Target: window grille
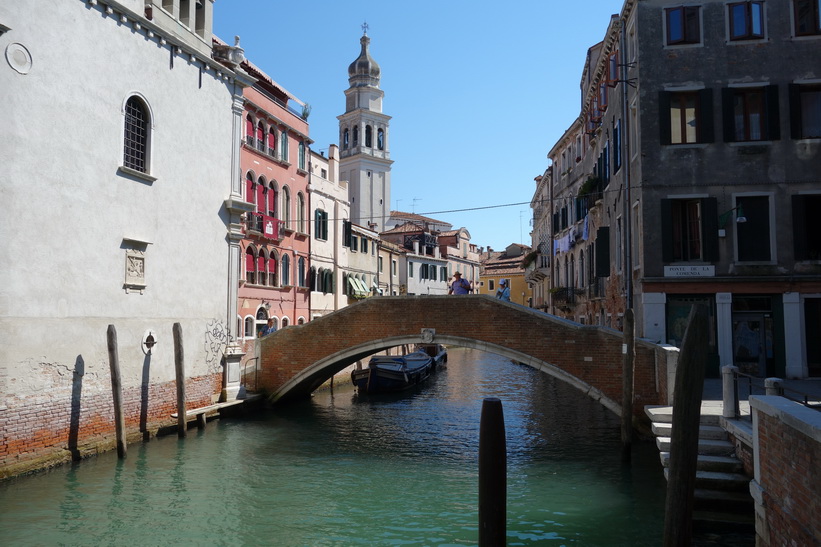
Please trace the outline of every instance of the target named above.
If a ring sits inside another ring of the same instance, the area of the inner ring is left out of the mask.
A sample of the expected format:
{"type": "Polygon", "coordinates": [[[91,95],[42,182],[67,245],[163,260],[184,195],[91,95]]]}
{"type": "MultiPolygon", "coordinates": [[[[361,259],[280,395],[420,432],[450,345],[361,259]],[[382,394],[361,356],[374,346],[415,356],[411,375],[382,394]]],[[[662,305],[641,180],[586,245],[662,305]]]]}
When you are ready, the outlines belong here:
{"type": "Polygon", "coordinates": [[[137,98],[133,97],[126,102],[125,125],[124,152],[124,160],[123,165],[128,168],[141,172],[147,172],[147,160],[148,126],[146,113],[143,105],[137,98]]]}

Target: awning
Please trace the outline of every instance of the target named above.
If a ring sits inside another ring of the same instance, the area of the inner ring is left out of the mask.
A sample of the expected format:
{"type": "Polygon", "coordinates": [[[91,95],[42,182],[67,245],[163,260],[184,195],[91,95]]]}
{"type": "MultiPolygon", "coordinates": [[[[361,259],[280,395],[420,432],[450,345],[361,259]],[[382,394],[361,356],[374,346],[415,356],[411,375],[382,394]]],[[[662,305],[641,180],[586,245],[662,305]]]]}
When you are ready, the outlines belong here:
{"type": "Polygon", "coordinates": [[[357,278],[354,278],[354,279],[360,290],[363,298],[367,297],[371,294],[369,290],[363,281],[357,278]]]}
{"type": "Polygon", "coordinates": [[[359,281],[359,280],[352,276],[348,277],[349,294],[357,298],[363,298],[367,296],[367,291],[362,289],[364,288],[359,281]]]}

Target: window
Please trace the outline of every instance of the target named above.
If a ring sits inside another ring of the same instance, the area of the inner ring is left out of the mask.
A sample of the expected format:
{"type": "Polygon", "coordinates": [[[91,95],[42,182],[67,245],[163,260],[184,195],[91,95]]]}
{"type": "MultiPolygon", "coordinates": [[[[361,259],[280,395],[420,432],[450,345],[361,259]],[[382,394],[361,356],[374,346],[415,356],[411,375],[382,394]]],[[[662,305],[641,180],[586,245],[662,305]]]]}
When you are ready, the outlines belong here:
{"type": "Polygon", "coordinates": [[[669,8],[665,9],[667,40],[667,45],[695,44],[699,44],[701,40],[700,35],[700,6],[683,6],[681,7],[669,8]]]}
{"type": "Polygon", "coordinates": [[[247,284],[256,284],[256,258],[254,254],[253,249],[249,247],[246,251],[246,274],[245,278],[247,284]]]}
{"type": "Polygon", "coordinates": [[[696,261],[708,262],[718,259],[718,244],[717,233],[718,227],[717,202],[715,198],[698,198],[694,199],[661,199],[662,260],[666,263],[696,261]]]}
{"type": "Polygon", "coordinates": [[[302,193],[300,192],[297,197],[297,231],[300,233],[306,233],[305,224],[305,199],[302,193]]]}
{"type": "Polygon", "coordinates": [[[255,142],[255,124],[253,118],[249,113],[246,118],[246,141],[245,141],[248,146],[254,146],[255,142]]]}
{"type": "Polygon", "coordinates": [[[414,276],[414,263],[412,262],[408,262],[408,276],[409,278],[413,278],[414,276]]]}
{"type": "Polygon", "coordinates": [[[277,272],[277,261],[275,252],[272,251],[269,259],[268,260],[268,285],[274,287],[279,286],[277,272]]]}
{"type": "Polygon", "coordinates": [[[306,287],[306,262],[304,257],[299,257],[298,262],[298,287],[306,287]]]}
{"type": "Polygon", "coordinates": [[[283,209],[279,218],[285,222],[286,227],[290,230],[294,229],[293,228],[290,223],[291,221],[291,207],[290,192],[288,188],[284,186],[283,191],[283,201],[282,205],[283,209]]]}
{"type": "Polygon", "coordinates": [[[488,282],[488,289],[489,291],[493,291],[494,289],[494,284],[495,280],[491,279],[489,279],[488,282]]]}
{"type": "Polygon", "coordinates": [[[125,107],[124,152],[123,166],[130,169],[144,173],[148,172],[149,119],[147,108],[143,102],[137,97],[130,97],[127,101],[125,107]]]}
{"type": "Polygon", "coordinates": [[[268,134],[268,142],[267,153],[272,156],[276,156],[276,133],[273,128],[268,134]]]}
{"type": "Polygon", "coordinates": [[[383,258],[384,257],[380,256],[378,258],[378,271],[379,273],[383,273],[383,258]]]}
{"type": "Polygon", "coordinates": [[[726,142],[738,142],[768,140],[776,140],[780,137],[779,118],[778,85],[774,85],[763,88],[725,88],[723,92],[724,137],[726,142]]]}
{"type": "Polygon", "coordinates": [[[348,149],[349,143],[349,131],[346,127],[343,132],[342,147],[344,149],[348,149]]]}
{"type": "Polygon", "coordinates": [[[698,91],[683,91],[679,92],[661,91],[659,97],[660,123],[660,136],[662,144],[682,144],[705,143],[713,141],[712,100],[712,89],[703,89],[698,91]]]}
{"type": "Polygon", "coordinates": [[[268,210],[267,215],[274,218],[278,218],[276,213],[277,209],[277,195],[276,186],[274,182],[270,182],[268,190],[268,210]]]}
{"type": "Polygon", "coordinates": [[[770,201],[769,196],[740,196],[736,198],[736,206],[741,207],[747,222],[736,224],[737,252],[738,261],[757,261],[769,262],[772,258],[770,231],[770,201]]]}
{"type": "Polygon", "coordinates": [[[420,279],[429,279],[429,265],[427,264],[421,264],[420,269],[420,279]]]}
{"type": "Polygon", "coordinates": [[[377,130],[377,148],[380,150],[384,150],[384,130],[380,128],[380,129],[377,130]]]}
{"type": "Polygon", "coordinates": [[[304,141],[300,141],[298,148],[298,168],[304,170],[306,169],[306,149],[304,141]]]}
{"type": "Polygon", "coordinates": [[[361,237],[361,250],[364,254],[368,252],[368,241],[365,237],[361,237]]]}
{"type": "Polygon", "coordinates": [[[817,195],[792,195],[793,228],[795,260],[821,260],[821,215],[816,214],[821,208],[821,194],[817,195]]]}
{"type": "Polygon", "coordinates": [[[398,271],[398,265],[396,260],[392,260],[391,263],[391,274],[392,276],[396,276],[398,271]]]}
{"type": "Polygon", "coordinates": [[[321,240],[328,240],[328,213],[318,208],[315,212],[315,224],[314,235],[316,239],[321,240]]]}
{"type": "Polygon", "coordinates": [[[260,152],[265,152],[265,146],[264,135],[265,131],[262,122],[259,122],[257,126],[256,133],[256,139],[255,143],[257,150],[262,151],[260,152]]]}
{"type": "Polygon", "coordinates": [[[789,88],[790,100],[790,115],[791,135],[793,139],[821,138],[821,84],[806,85],[790,84],[789,88]]]}
{"type": "Polygon", "coordinates": [[[372,128],[370,125],[366,125],[365,132],[365,146],[368,147],[372,147],[372,128]]]}
{"type": "Polygon", "coordinates": [[[285,162],[289,162],[289,157],[288,142],[287,131],[283,129],[280,135],[280,160],[285,162]]]}
{"type": "Polygon", "coordinates": [[[257,259],[257,284],[261,285],[265,285],[268,280],[267,270],[268,260],[267,252],[263,249],[259,250],[259,255],[257,259]]]}
{"type": "Polygon", "coordinates": [[[290,286],[290,258],[288,254],[283,254],[281,261],[281,278],[283,286],[290,286]]]}
{"type": "Polygon", "coordinates": [[[733,3],[728,5],[728,16],[729,22],[730,40],[741,40],[760,39],[764,37],[763,2],[759,1],[747,1],[745,2],[733,3]]]}
{"type": "Polygon", "coordinates": [[[358,247],[359,239],[357,236],[352,236],[350,241],[351,245],[350,244],[351,251],[355,252],[358,251],[358,247]]]}
{"type": "Polygon", "coordinates": [[[255,335],[255,331],[254,327],[255,325],[255,321],[253,316],[247,316],[244,321],[244,338],[253,338],[255,335]]]}
{"type": "Polygon", "coordinates": [[[357,125],[353,129],[353,141],[352,145],[355,147],[358,146],[359,136],[359,130],[357,125]]]}
{"type": "Polygon", "coordinates": [[[443,281],[447,281],[448,277],[448,271],[446,267],[442,266],[441,268],[440,266],[440,279],[443,281]]]}
{"type": "Polygon", "coordinates": [[[794,12],[795,32],[796,36],[800,36],[817,35],[821,34],[821,0],[794,0],[794,12]]]}

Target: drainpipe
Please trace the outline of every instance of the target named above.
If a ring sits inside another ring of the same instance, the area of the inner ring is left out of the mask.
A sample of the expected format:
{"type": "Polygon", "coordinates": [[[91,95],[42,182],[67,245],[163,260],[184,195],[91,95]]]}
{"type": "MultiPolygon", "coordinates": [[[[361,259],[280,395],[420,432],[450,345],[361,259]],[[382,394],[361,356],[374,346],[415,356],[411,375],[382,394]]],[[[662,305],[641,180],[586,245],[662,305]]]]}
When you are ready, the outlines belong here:
{"type": "Polygon", "coordinates": [[[630,161],[630,137],[629,116],[627,102],[628,89],[626,73],[628,69],[626,55],[626,19],[621,19],[620,24],[620,58],[622,73],[622,117],[621,122],[624,129],[621,136],[623,154],[622,167],[624,171],[625,188],[624,193],[624,200],[626,226],[624,240],[625,249],[626,287],[626,309],[633,309],[632,258],[632,226],[630,161]]]}
{"type": "MultiPolygon", "coordinates": [[[[310,145],[307,145],[308,165],[308,185],[306,193],[308,197],[307,201],[308,203],[306,212],[308,217],[306,220],[309,234],[308,241],[308,263],[306,266],[306,274],[311,276],[311,264],[313,236],[316,230],[316,225],[312,227],[310,213],[312,210],[311,201],[312,203],[312,169],[311,150],[310,145]]],[[[312,291],[310,287],[312,283],[316,284],[316,278],[315,276],[307,282],[309,287],[307,302],[307,315],[306,322],[312,321],[312,291]]]]}

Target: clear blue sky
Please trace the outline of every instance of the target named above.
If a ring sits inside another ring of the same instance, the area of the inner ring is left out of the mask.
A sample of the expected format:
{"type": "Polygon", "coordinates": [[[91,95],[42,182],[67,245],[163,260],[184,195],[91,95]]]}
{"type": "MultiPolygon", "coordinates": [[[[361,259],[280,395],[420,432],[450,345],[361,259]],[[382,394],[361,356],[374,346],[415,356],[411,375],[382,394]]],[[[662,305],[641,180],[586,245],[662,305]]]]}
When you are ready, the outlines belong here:
{"type": "Polygon", "coordinates": [[[530,244],[530,201],[535,190],[534,178],[547,168],[546,154],[580,113],[580,79],[588,48],[602,40],[611,15],[620,12],[622,0],[534,0],[503,2],[452,0],[428,1],[312,1],[296,4],[270,0],[216,0],[214,16],[214,34],[230,44],[238,34],[247,58],[290,92],[313,107],[308,121],[314,150],[322,150],[338,140],[338,116],[344,112],[348,65],[359,55],[363,21],[367,21],[371,55],[382,68],[383,112],[390,116],[391,190],[391,208],[430,216],[468,229],[475,244],[500,250],[512,243],[530,244]]]}

